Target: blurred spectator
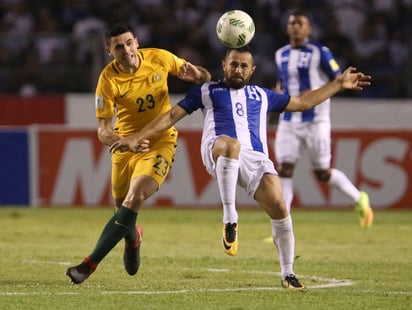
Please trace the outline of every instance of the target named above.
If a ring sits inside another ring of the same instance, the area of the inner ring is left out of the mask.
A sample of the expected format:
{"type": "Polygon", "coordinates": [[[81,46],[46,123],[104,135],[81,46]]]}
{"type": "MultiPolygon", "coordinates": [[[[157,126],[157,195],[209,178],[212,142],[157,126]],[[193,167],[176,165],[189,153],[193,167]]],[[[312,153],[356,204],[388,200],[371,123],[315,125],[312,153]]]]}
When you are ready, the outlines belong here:
{"type": "Polygon", "coordinates": [[[17,0],[8,4],[10,5],[5,7],[6,11],[2,19],[0,28],[2,33],[1,44],[2,49],[8,50],[10,57],[14,60],[19,58],[24,50],[28,48],[30,43],[32,33],[34,29],[34,17],[28,10],[27,3],[23,0],[17,0]]]}
{"type": "Polygon", "coordinates": [[[384,26],[384,21],[381,14],[370,15],[361,27],[358,35],[355,41],[355,45],[356,53],[364,60],[370,57],[376,53],[381,51],[386,48],[387,40],[387,34],[386,30],[384,26]]]}
{"type": "MultiPolygon", "coordinates": [[[[345,68],[350,65],[357,67],[359,62],[359,56],[357,53],[353,53],[354,49],[354,42],[348,36],[341,32],[339,30],[337,26],[337,19],[333,18],[333,14],[331,19],[329,18],[324,25],[322,35],[319,39],[319,41],[330,49],[334,54],[336,60],[341,68],[345,68]]],[[[349,94],[348,91],[348,95],[353,95],[353,93],[349,94]]]]}
{"type": "MultiPolygon", "coordinates": [[[[90,62],[91,59],[95,50],[96,49],[92,48],[98,44],[97,38],[101,37],[105,29],[105,22],[95,14],[94,15],[90,8],[90,11],[85,12],[85,16],[82,18],[74,22],[73,27],[72,34],[72,38],[76,47],[75,58],[76,62],[80,64],[85,64],[86,62],[90,62]]],[[[100,50],[101,46],[98,46],[99,51],[100,50]]]]}
{"type": "MultiPolygon", "coordinates": [[[[285,18],[290,10],[299,8],[307,11],[313,22],[312,37],[330,47],[342,68],[353,64],[363,71],[374,74],[374,82],[379,86],[361,94],[373,97],[411,97],[410,78],[393,79],[393,73],[407,78],[412,70],[412,24],[409,19],[412,12],[412,0],[260,0],[256,1],[240,0],[223,0],[219,1],[197,0],[52,0],[39,1],[19,0],[0,0],[0,92],[17,93],[28,85],[23,77],[29,76],[36,81],[36,91],[41,92],[94,92],[96,76],[107,60],[107,55],[102,55],[101,48],[104,28],[106,24],[120,20],[129,23],[136,31],[141,47],[155,47],[164,48],[186,56],[188,60],[204,65],[216,78],[220,78],[221,69],[216,59],[222,58],[226,48],[218,41],[215,31],[218,18],[226,11],[232,9],[243,9],[255,18],[256,33],[251,45],[255,52],[255,61],[259,69],[252,79],[266,87],[272,87],[274,66],[272,51],[287,42],[285,35],[285,18]]],[[[178,81],[171,84],[171,92],[185,92],[187,85],[178,81]]]]}
{"type": "Polygon", "coordinates": [[[65,54],[68,48],[69,41],[68,37],[61,34],[58,21],[48,7],[41,7],[36,18],[36,29],[35,27],[36,36],[34,40],[34,48],[37,50],[39,59],[42,64],[64,65],[66,62],[65,54]]]}
{"type": "Polygon", "coordinates": [[[364,24],[365,20],[367,17],[368,7],[365,0],[328,0],[331,10],[335,15],[337,19],[339,28],[339,32],[349,37],[352,41],[356,41],[359,33],[364,24]]]}

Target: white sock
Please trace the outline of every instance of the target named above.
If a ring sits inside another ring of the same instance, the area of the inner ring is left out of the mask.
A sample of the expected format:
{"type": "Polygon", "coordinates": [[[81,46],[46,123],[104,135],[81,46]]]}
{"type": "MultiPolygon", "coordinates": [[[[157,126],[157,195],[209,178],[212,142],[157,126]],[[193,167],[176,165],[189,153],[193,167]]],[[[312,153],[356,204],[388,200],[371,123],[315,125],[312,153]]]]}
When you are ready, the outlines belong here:
{"type": "Polygon", "coordinates": [[[337,169],[331,169],[331,175],[330,179],[328,183],[333,186],[340,190],[343,193],[350,197],[354,203],[358,202],[360,198],[360,193],[359,191],[348,178],[343,172],[337,169]]]}
{"type": "Polygon", "coordinates": [[[217,181],[221,199],[223,206],[223,223],[238,223],[238,215],[235,204],[236,198],[236,193],[237,183],[239,168],[239,160],[225,157],[219,156],[216,162],[216,169],[217,181]]]}
{"type": "Polygon", "coordinates": [[[288,213],[290,213],[292,201],[293,201],[294,192],[293,191],[293,178],[288,178],[280,177],[281,187],[282,185],[283,196],[288,213]]]}
{"type": "Polygon", "coordinates": [[[295,241],[293,231],[292,219],[289,214],[286,218],[278,220],[274,219],[271,219],[273,240],[278,252],[280,264],[281,274],[281,278],[283,279],[290,274],[294,274],[293,267],[294,259],[295,241]]]}

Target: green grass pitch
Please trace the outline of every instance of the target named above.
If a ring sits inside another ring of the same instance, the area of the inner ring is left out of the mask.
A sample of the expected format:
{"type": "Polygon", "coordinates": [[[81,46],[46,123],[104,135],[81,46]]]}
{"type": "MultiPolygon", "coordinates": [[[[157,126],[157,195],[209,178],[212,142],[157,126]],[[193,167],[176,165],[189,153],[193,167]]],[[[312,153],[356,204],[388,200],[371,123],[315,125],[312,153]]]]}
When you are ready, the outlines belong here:
{"type": "Polygon", "coordinates": [[[123,240],[118,244],[103,261],[92,276],[81,285],[71,285],[64,273],[67,267],[77,264],[92,250],[103,227],[114,211],[110,209],[72,208],[68,209],[0,208],[0,309],[168,309],[358,309],[412,309],[412,211],[375,211],[374,227],[366,231],[359,228],[355,212],[348,210],[307,211],[298,209],[292,211],[296,243],[295,272],[308,288],[303,291],[284,290],[280,287],[279,264],[273,243],[266,241],[271,234],[270,223],[265,213],[257,208],[239,210],[239,251],[236,257],[225,255],[221,247],[222,214],[220,209],[199,209],[145,208],[139,213],[138,222],[144,229],[140,272],[133,277],[126,274],[122,265],[123,240]]]}

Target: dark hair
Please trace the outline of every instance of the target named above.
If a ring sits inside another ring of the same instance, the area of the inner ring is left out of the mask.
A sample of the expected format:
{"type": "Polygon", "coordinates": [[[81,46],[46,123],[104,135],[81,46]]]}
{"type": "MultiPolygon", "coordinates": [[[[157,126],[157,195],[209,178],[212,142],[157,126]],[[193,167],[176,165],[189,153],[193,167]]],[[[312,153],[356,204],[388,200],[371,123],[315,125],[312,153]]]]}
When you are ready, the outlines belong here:
{"type": "Polygon", "coordinates": [[[127,24],[118,23],[114,23],[114,24],[109,25],[105,33],[105,40],[107,45],[110,45],[110,39],[115,36],[121,35],[121,34],[129,32],[133,34],[133,36],[135,36],[134,29],[130,26],[127,24]]]}
{"type": "Polygon", "coordinates": [[[309,18],[308,14],[303,10],[301,9],[295,9],[291,11],[290,11],[288,15],[289,16],[303,16],[309,18]]]}
{"type": "Polygon", "coordinates": [[[253,56],[254,56],[254,52],[252,48],[248,45],[238,48],[229,48],[227,49],[225,54],[225,58],[229,55],[231,51],[237,51],[241,53],[249,53],[253,56]]]}

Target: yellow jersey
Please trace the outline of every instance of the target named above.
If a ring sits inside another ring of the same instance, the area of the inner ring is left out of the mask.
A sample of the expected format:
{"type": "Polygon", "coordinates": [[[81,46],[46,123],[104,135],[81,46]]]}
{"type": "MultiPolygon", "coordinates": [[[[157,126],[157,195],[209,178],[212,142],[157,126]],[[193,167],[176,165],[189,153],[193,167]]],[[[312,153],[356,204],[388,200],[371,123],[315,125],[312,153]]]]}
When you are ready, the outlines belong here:
{"type": "MultiPolygon", "coordinates": [[[[140,65],[137,71],[131,74],[122,72],[118,67],[118,63],[114,60],[108,64],[102,71],[99,77],[96,89],[95,109],[97,118],[116,118],[113,128],[114,131],[122,136],[127,136],[140,130],[157,116],[171,109],[171,105],[167,81],[169,73],[173,75],[178,75],[182,65],[187,61],[164,49],[152,48],[143,48],[138,50],[138,56],[140,59],[140,65]]],[[[174,129],[173,127],[164,132],[161,136],[169,135],[174,129]]]]}

